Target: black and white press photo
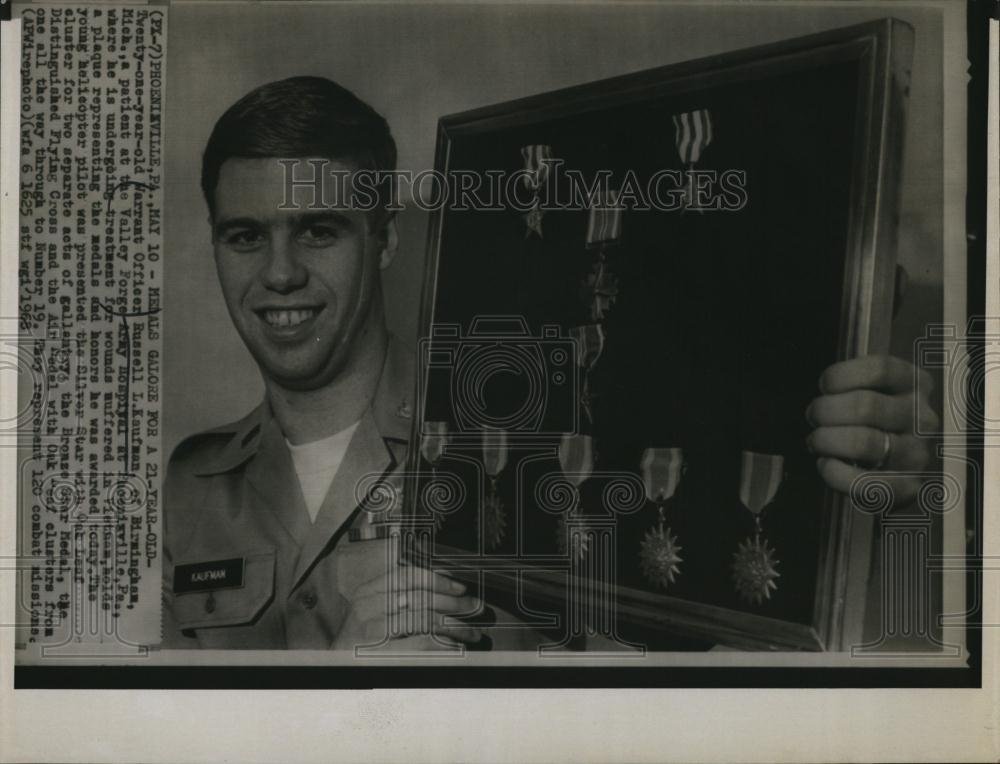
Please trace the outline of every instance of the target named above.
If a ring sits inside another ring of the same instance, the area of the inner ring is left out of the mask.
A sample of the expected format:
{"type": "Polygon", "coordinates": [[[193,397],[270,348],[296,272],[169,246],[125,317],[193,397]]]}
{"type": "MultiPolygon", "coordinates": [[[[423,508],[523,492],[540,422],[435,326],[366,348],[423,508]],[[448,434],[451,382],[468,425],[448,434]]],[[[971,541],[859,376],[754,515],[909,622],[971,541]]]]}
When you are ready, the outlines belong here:
{"type": "Polygon", "coordinates": [[[986,49],[976,3],[468,3],[14,3],[4,30],[4,296],[0,340],[12,571],[9,649],[21,687],[825,687],[979,686],[989,536],[984,532],[995,342],[986,277],[986,49]]]}

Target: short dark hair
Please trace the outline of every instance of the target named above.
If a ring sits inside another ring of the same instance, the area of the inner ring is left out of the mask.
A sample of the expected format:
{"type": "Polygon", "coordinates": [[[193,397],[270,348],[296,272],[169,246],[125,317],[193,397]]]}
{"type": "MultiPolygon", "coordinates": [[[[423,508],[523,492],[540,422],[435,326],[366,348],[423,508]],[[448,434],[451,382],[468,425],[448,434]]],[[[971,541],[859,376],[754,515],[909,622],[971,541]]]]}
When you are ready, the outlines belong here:
{"type": "Polygon", "coordinates": [[[265,84],[249,92],[229,108],[216,123],[203,153],[201,186],[210,211],[214,216],[214,194],[223,162],[231,158],[281,158],[318,157],[354,162],[359,168],[380,171],[393,171],[396,167],[396,146],[385,118],[350,91],[329,79],[310,76],[299,76],[265,84]]]}

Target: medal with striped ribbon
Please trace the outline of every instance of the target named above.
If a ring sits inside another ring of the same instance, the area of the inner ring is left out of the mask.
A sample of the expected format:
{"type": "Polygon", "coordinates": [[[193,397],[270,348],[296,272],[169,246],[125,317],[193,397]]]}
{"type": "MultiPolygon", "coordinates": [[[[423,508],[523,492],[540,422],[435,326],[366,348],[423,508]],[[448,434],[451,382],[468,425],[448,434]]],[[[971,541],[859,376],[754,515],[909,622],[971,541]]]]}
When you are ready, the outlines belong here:
{"type": "Polygon", "coordinates": [[[713,137],[713,130],[710,112],[706,108],[673,115],[675,130],[675,144],[680,160],[688,168],[684,194],[684,209],[693,208],[703,212],[695,203],[694,166],[699,160],[703,151],[711,144],[713,137]]]}
{"type": "Polygon", "coordinates": [[[568,525],[570,515],[578,516],[581,508],[581,501],[579,486],[592,474],[594,463],[593,439],[586,435],[564,433],[561,437],[558,453],[560,464],[565,478],[572,486],[574,495],[571,509],[565,514],[564,519],[557,532],[557,544],[560,554],[568,554],[571,550],[576,559],[582,559],[588,550],[587,534],[585,530],[571,531],[568,525]]]}
{"type": "Polygon", "coordinates": [[[534,144],[521,147],[521,152],[524,163],[524,172],[521,177],[523,185],[532,195],[531,207],[525,215],[526,229],[525,238],[534,233],[542,239],[542,219],[545,213],[541,208],[540,190],[548,179],[550,168],[549,162],[552,158],[551,146],[543,144],[534,144]]]}
{"type": "Polygon", "coordinates": [[[575,341],[577,345],[577,361],[583,372],[583,381],[581,393],[581,405],[589,423],[593,425],[593,394],[591,393],[589,380],[590,374],[603,352],[605,339],[603,329],[600,324],[590,324],[581,326],[573,327],[569,330],[570,335],[575,341]]]}
{"type": "Polygon", "coordinates": [[[608,270],[605,259],[605,249],[617,243],[622,233],[622,220],[624,208],[619,202],[619,191],[615,189],[606,189],[595,194],[591,201],[585,245],[588,250],[597,250],[597,255],[585,280],[584,287],[584,298],[589,307],[591,320],[597,322],[604,319],[608,311],[615,303],[618,293],[618,281],[616,276],[608,270]]]}
{"type": "Polygon", "coordinates": [[[784,478],[784,458],[779,455],[743,451],[741,457],[740,502],[754,515],[755,525],[754,535],[741,543],[733,556],[732,574],[736,590],[741,599],[748,604],[761,605],[777,588],[776,580],[780,575],[776,569],[779,564],[774,551],[763,535],[760,516],[763,509],[773,501],[784,478]]]}
{"type": "Polygon", "coordinates": [[[507,433],[503,430],[497,429],[488,429],[483,432],[482,448],[484,469],[489,481],[489,488],[480,515],[481,521],[480,525],[483,539],[489,549],[494,549],[499,546],[503,539],[506,527],[504,508],[497,486],[499,477],[506,466],[508,457],[507,433]]]}
{"type": "Polygon", "coordinates": [[[641,454],[640,469],[647,499],[657,504],[658,524],[646,533],[640,545],[640,566],[645,577],[653,584],[665,589],[672,584],[680,573],[680,564],[684,560],[678,555],[682,548],[677,543],[677,538],[665,523],[665,509],[668,501],[674,496],[684,470],[683,452],[682,448],[648,448],[641,454]]]}

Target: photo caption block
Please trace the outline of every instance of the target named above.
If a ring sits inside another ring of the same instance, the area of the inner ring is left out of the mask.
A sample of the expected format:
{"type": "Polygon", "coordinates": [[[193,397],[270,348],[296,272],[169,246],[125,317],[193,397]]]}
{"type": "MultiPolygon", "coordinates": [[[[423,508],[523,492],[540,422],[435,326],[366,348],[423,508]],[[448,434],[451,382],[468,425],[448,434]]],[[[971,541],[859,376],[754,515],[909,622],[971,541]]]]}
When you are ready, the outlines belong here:
{"type": "Polygon", "coordinates": [[[22,12],[19,262],[20,304],[17,326],[4,328],[7,356],[17,336],[19,505],[17,642],[25,658],[137,656],[160,641],[161,541],[160,401],[162,249],[162,126],[167,20],[163,7],[122,6],[30,7],[22,12]]]}

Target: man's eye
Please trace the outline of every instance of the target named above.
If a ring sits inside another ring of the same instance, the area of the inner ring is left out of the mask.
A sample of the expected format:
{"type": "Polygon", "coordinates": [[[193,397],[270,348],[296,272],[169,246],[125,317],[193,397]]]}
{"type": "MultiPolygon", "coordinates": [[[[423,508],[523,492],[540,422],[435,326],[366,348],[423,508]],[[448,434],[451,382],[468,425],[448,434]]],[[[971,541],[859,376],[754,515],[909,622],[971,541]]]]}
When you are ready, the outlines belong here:
{"type": "Polygon", "coordinates": [[[249,250],[254,248],[264,241],[264,237],[261,232],[250,230],[240,230],[228,234],[225,238],[225,243],[230,247],[239,250],[249,250]]]}
{"type": "Polygon", "coordinates": [[[300,237],[303,242],[312,246],[327,246],[333,243],[338,237],[338,232],[335,227],[328,225],[310,225],[302,230],[300,237]]]}

